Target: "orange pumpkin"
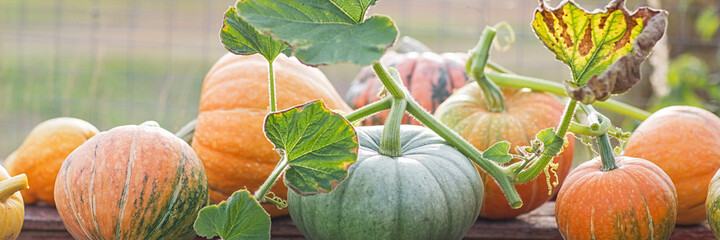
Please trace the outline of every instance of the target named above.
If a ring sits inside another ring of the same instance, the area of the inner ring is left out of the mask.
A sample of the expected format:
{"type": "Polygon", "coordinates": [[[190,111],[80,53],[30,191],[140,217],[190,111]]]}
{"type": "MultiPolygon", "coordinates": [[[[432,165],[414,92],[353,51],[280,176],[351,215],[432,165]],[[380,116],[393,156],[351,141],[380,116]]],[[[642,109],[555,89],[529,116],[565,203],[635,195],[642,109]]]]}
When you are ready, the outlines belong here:
{"type": "MultiPolygon", "coordinates": [[[[269,112],[269,103],[267,61],[260,55],[243,56],[226,54],[211,68],[204,81],[201,96],[199,113],[192,142],[193,147],[204,164],[207,174],[211,201],[217,203],[226,199],[237,190],[245,188],[253,192],[261,185],[276,165],[280,157],[264,134],[263,125],[265,117],[269,112]]],[[[280,54],[274,61],[277,103],[277,110],[284,109],[313,100],[322,99],[329,108],[345,112],[351,111],[321,71],[302,64],[297,59],[280,54]]],[[[264,207],[272,216],[287,215],[287,209],[280,210],[271,203],[264,203],[264,207]]],[[[285,199],[288,189],[282,184],[277,184],[270,191],[285,199]]]]}
{"type": "Polygon", "coordinates": [[[206,177],[201,162],[188,144],[171,133],[161,128],[154,122],[147,122],[140,125],[120,126],[99,134],[84,143],[69,155],[62,165],[54,189],[58,212],[66,228],[75,239],[188,239],[196,237],[192,227],[198,212],[208,203],[208,193],[206,177]]]}
{"type": "Polygon", "coordinates": [[[706,220],[705,211],[705,202],[707,194],[707,188],[713,175],[720,169],[720,118],[713,114],[700,108],[685,106],[672,106],[660,110],[654,113],[647,119],[641,123],[631,136],[626,145],[624,155],[646,159],[656,164],[670,176],[677,190],[678,200],[678,209],[677,224],[685,225],[701,223],[706,220]]]}
{"type": "Polygon", "coordinates": [[[27,190],[21,191],[25,204],[31,204],[37,201],[41,201],[51,205],[55,205],[53,193],[56,178],[59,170],[63,162],[70,153],[90,138],[97,134],[99,130],[91,124],[83,120],[74,118],[64,117],[47,120],[37,125],[29,134],[20,147],[5,159],[5,165],[10,175],[17,175],[23,173],[27,175],[29,181],[33,183],[33,188],[27,190]]]}
{"type": "MultiPolygon", "coordinates": [[[[515,146],[530,146],[530,141],[535,138],[535,134],[544,129],[557,126],[561,119],[564,109],[563,104],[550,94],[510,88],[502,88],[505,101],[506,113],[489,112],[486,107],[484,94],[478,84],[468,84],[456,92],[436,109],[435,117],[457,133],[478,149],[482,150],[486,149],[495,143],[504,140],[510,142],[513,154],[515,146]]],[[[492,178],[478,167],[485,186],[485,195],[480,217],[492,219],[507,219],[530,211],[540,206],[551,198],[548,189],[545,173],[541,173],[536,179],[524,184],[516,185],[516,189],[523,202],[523,206],[518,209],[512,209],[499,186],[492,178]]],[[[568,134],[565,139],[569,140],[569,144],[560,155],[553,158],[553,163],[559,164],[557,171],[557,179],[560,185],[569,171],[572,163],[574,144],[574,138],[568,134]]],[[[553,188],[553,194],[557,192],[558,187],[553,188]]]]}
{"type": "Polygon", "coordinates": [[[572,171],[567,178],[557,197],[555,209],[555,216],[558,228],[564,239],[664,239],[668,239],[674,228],[677,209],[677,198],[675,189],[669,177],[658,167],[652,163],[643,159],[619,156],[615,158],[618,168],[607,171],[601,170],[602,165],[600,156],[582,164],[572,171]]]}
{"type": "MultiPolygon", "coordinates": [[[[468,80],[465,70],[465,63],[468,55],[461,53],[445,53],[439,54],[428,51],[420,53],[419,52],[399,53],[388,51],[380,60],[384,67],[393,67],[397,69],[404,84],[417,102],[426,110],[431,113],[457,89],[465,85],[468,80]]],[[[383,85],[371,67],[368,66],[362,69],[352,82],[345,97],[347,102],[354,108],[359,108],[381,99],[378,94],[383,85]]],[[[384,110],[362,121],[362,125],[382,125],[390,110],[384,110]]],[[[411,118],[406,112],[401,123],[406,124],[422,125],[418,120],[411,118]]]]}

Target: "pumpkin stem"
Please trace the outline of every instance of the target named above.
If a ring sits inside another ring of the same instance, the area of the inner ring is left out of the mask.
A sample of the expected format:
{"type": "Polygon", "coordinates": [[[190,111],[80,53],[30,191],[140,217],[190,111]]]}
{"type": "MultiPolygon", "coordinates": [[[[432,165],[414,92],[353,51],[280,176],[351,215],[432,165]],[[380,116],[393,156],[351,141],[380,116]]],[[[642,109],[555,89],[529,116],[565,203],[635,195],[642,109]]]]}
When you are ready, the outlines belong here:
{"type": "Polygon", "coordinates": [[[278,163],[264,183],[262,184],[254,194],[255,199],[260,202],[264,200],[270,189],[275,183],[278,177],[284,172],[288,165],[287,156],[287,152],[281,149],[282,156],[278,163]]]}
{"type": "Polygon", "coordinates": [[[268,63],[268,72],[269,92],[269,101],[270,111],[272,112],[276,112],[277,110],[275,88],[275,82],[274,71],[273,66],[274,60],[269,60],[268,63]]]}
{"type": "MultiPolygon", "coordinates": [[[[520,184],[525,183],[533,179],[539,175],[548,165],[554,156],[543,154],[540,158],[533,163],[527,168],[520,172],[515,180],[515,184],[520,184]]],[[[556,133],[557,136],[565,136],[569,127],[572,118],[575,112],[578,101],[571,99],[567,104],[561,121],[557,128],[556,133]]]]}
{"type": "MultiPolygon", "coordinates": [[[[390,111],[385,121],[379,152],[381,154],[392,157],[398,157],[402,155],[401,147],[400,130],[402,120],[407,104],[406,98],[394,97],[393,96],[390,111]]],[[[398,72],[394,68],[390,68],[390,75],[396,83],[400,84],[401,79],[398,72]]]]}
{"type": "Polygon", "coordinates": [[[380,100],[364,106],[349,113],[344,116],[349,122],[353,123],[364,120],[367,117],[378,112],[389,109],[391,106],[393,97],[387,97],[380,100]]]}
{"type": "Polygon", "coordinates": [[[21,190],[27,189],[29,188],[27,178],[25,174],[21,174],[2,181],[0,181],[0,203],[5,201],[11,196],[15,193],[21,190]]]}
{"type": "Polygon", "coordinates": [[[613,149],[610,143],[609,138],[607,134],[604,134],[597,137],[597,141],[600,149],[600,153],[602,164],[601,171],[608,171],[619,168],[615,160],[613,149]]]}
{"type": "Polygon", "coordinates": [[[501,90],[485,75],[485,68],[488,60],[490,47],[496,34],[496,29],[488,25],[484,30],[475,48],[471,51],[471,55],[466,64],[466,72],[470,74],[470,77],[478,83],[483,92],[487,110],[491,112],[502,113],[506,112],[506,108],[504,102],[504,97],[501,90]]]}
{"type": "Polygon", "coordinates": [[[400,130],[402,119],[407,105],[407,101],[402,98],[392,98],[392,105],[389,113],[385,121],[385,124],[383,130],[379,152],[381,154],[392,157],[398,157],[402,155],[401,147],[400,130]]]}
{"type": "Polygon", "coordinates": [[[191,143],[193,134],[194,134],[195,128],[197,123],[197,119],[193,119],[193,120],[189,122],[178,130],[174,135],[183,140],[189,144],[191,143]]]}

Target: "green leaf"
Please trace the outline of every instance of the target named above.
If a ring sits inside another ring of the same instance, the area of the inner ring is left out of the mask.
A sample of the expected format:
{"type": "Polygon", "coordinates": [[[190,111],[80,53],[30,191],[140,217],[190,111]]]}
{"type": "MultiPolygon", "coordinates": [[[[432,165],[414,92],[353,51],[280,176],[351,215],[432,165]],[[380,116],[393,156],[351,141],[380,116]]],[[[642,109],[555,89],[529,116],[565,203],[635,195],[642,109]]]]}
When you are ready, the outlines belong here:
{"type": "MultiPolygon", "coordinates": [[[[566,63],[571,69],[574,79],[573,83],[578,86],[583,86],[595,75],[600,75],[614,62],[633,51],[633,43],[648,24],[648,20],[656,15],[665,12],[646,8],[640,8],[631,15],[624,7],[624,1],[611,1],[604,11],[588,13],[579,7],[572,1],[567,1],[561,6],[556,9],[548,9],[542,0],[540,7],[536,12],[532,25],[536,34],[544,43],[546,47],[556,54],[557,59],[566,63]]],[[[664,31],[664,23],[661,30],[664,31]]],[[[650,47],[654,46],[654,42],[650,47]]]]}
{"type": "Polygon", "coordinates": [[[294,55],[301,61],[309,65],[328,64],[342,62],[348,62],[363,65],[368,65],[380,58],[386,49],[393,43],[397,36],[397,29],[389,17],[383,16],[375,16],[365,19],[365,14],[368,7],[375,4],[375,0],[254,0],[252,1],[240,1],[236,4],[241,17],[251,24],[264,32],[269,32],[274,37],[290,44],[293,48],[294,55]]]}
{"type": "Polygon", "coordinates": [[[288,45],[280,41],[272,39],[270,36],[262,33],[238,16],[237,12],[235,7],[230,7],[225,13],[223,21],[223,26],[220,33],[221,40],[226,49],[236,54],[243,55],[247,55],[259,53],[265,57],[269,62],[273,61],[278,54],[283,53],[287,55],[291,55],[291,50],[288,45]]]}
{"type": "Polygon", "coordinates": [[[265,240],[270,239],[270,232],[271,222],[269,214],[265,211],[253,196],[246,190],[238,190],[231,197],[217,205],[208,206],[201,209],[194,224],[194,229],[199,236],[210,238],[218,236],[225,240],[233,240],[260,239],[265,240]]]}
{"type": "Polygon", "coordinates": [[[346,177],[349,166],[356,161],[359,147],[357,135],[352,125],[342,116],[329,110],[322,101],[314,101],[282,111],[268,114],[265,121],[265,134],[278,150],[287,154],[288,168],[285,173],[284,177],[286,185],[300,194],[309,195],[321,192],[330,192],[341,181],[346,177]]]}
{"type": "Polygon", "coordinates": [[[557,136],[556,132],[552,128],[548,128],[543,130],[536,134],[536,138],[542,142],[543,146],[543,150],[542,154],[545,155],[556,156],[560,151],[564,145],[564,141],[562,137],[557,136]]]}
{"type": "Polygon", "coordinates": [[[509,153],[510,143],[506,141],[501,141],[496,143],[487,149],[482,153],[483,158],[491,160],[500,163],[505,163],[510,161],[513,157],[509,153]]]}

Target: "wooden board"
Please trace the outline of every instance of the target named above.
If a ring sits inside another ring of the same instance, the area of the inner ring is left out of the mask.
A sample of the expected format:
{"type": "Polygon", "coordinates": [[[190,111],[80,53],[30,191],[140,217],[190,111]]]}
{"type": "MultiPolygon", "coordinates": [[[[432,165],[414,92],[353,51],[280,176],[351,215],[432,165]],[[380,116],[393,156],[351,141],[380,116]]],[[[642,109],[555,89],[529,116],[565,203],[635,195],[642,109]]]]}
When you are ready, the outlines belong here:
{"type": "MultiPolygon", "coordinates": [[[[499,221],[478,220],[466,235],[464,239],[562,239],[557,229],[553,214],[554,210],[554,202],[549,202],[534,211],[520,216],[516,219],[499,221]]],[[[21,234],[18,239],[23,240],[39,239],[48,240],[73,239],[65,229],[57,212],[53,207],[41,206],[27,206],[25,220],[21,234]]],[[[273,240],[305,239],[288,216],[273,219],[271,234],[273,240]]],[[[670,239],[679,240],[715,239],[707,223],[694,226],[676,227],[670,239]]],[[[205,239],[199,237],[196,239],[205,239]]]]}

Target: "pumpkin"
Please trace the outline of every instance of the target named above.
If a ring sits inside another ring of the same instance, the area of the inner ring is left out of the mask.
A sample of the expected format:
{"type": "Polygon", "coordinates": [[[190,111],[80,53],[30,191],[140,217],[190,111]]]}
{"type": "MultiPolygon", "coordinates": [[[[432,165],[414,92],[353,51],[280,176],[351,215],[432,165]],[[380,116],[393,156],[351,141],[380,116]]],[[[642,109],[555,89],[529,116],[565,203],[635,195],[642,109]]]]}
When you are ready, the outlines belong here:
{"type": "Polygon", "coordinates": [[[711,180],[709,186],[708,193],[705,204],[707,219],[710,227],[712,231],[716,238],[720,239],[720,171],[718,170],[711,180]]]}
{"type": "Polygon", "coordinates": [[[208,192],[206,176],[201,162],[188,144],[171,133],[161,128],[155,122],[147,122],[138,126],[134,125],[120,126],[98,134],[84,143],[71,153],[64,162],[57,178],[54,190],[56,206],[66,228],[75,239],[190,239],[195,237],[192,225],[200,209],[208,203],[208,192]]]}
{"type": "MultiPolygon", "coordinates": [[[[507,112],[491,112],[487,110],[484,94],[478,84],[468,84],[456,92],[436,109],[435,117],[478,149],[482,150],[486,149],[498,141],[508,141],[511,145],[511,152],[515,154],[515,146],[528,146],[538,132],[544,129],[557,126],[561,119],[564,109],[563,104],[550,94],[511,88],[502,88],[507,112]]],[[[538,177],[527,183],[516,185],[516,189],[523,202],[523,206],[518,209],[512,209],[499,186],[492,178],[477,166],[485,185],[485,197],[480,216],[484,218],[495,219],[507,219],[530,211],[539,207],[548,200],[558,191],[558,187],[552,188],[552,194],[548,194],[548,186],[545,173],[541,173],[538,177]]],[[[556,174],[558,184],[562,183],[572,164],[574,144],[572,135],[567,135],[566,139],[571,140],[560,155],[553,158],[553,163],[559,164],[556,174]]]]}
{"type": "Polygon", "coordinates": [[[564,239],[668,239],[674,228],[677,211],[677,196],[671,180],[661,169],[652,163],[643,159],[619,156],[615,158],[618,168],[607,171],[600,170],[602,166],[601,157],[597,157],[590,161],[585,162],[572,171],[567,178],[556,199],[555,216],[558,228],[564,239]]]}
{"type": "Polygon", "coordinates": [[[481,206],[483,191],[482,183],[470,160],[430,130],[419,126],[411,125],[402,125],[400,129],[402,155],[396,158],[379,154],[382,126],[360,127],[356,128],[360,145],[357,161],[350,166],[347,178],[343,181],[330,193],[304,196],[289,190],[288,203],[291,217],[303,235],[309,239],[414,239],[461,239],[474,223],[481,206]]]}
{"type": "Polygon", "coordinates": [[[21,230],[24,219],[24,205],[20,190],[27,189],[28,187],[28,183],[26,175],[22,174],[11,178],[6,169],[0,166],[0,224],[0,239],[7,240],[12,240],[17,238],[21,230]]]}
{"type": "Polygon", "coordinates": [[[678,213],[677,224],[684,225],[696,224],[706,220],[704,203],[707,195],[707,188],[713,175],[720,169],[720,118],[705,110],[699,108],[686,106],[672,106],[660,110],[654,113],[637,127],[627,142],[624,155],[646,159],[658,165],[663,171],[669,175],[677,189],[678,201],[678,213]]]}
{"type": "MultiPolygon", "coordinates": [[[[192,146],[204,164],[207,173],[211,202],[217,203],[228,198],[236,190],[246,188],[252,192],[256,191],[270,174],[280,158],[273,146],[264,136],[263,125],[265,117],[269,112],[269,103],[267,62],[260,54],[245,56],[226,54],[211,68],[204,81],[200,101],[199,113],[192,142],[192,146]]],[[[280,54],[274,61],[277,103],[277,109],[284,109],[313,100],[322,99],[329,108],[345,112],[351,111],[321,71],[302,64],[295,58],[280,54]]],[[[273,216],[287,215],[287,209],[280,210],[271,203],[263,203],[264,208],[273,216]]],[[[282,184],[277,184],[270,191],[285,199],[287,188],[282,184]]]]}
{"type": "MultiPolygon", "coordinates": [[[[468,55],[461,53],[445,53],[439,54],[431,52],[416,52],[400,53],[389,51],[379,60],[384,67],[393,67],[397,69],[405,86],[413,97],[423,108],[431,113],[457,89],[465,85],[468,80],[465,70],[465,63],[468,55]]],[[[357,109],[381,99],[378,95],[382,85],[372,68],[368,66],[363,68],[352,82],[345,96],[346,100],[350,106],[357,109]]],[[[364,120],[361,125],[382,125],[390,110],[384,110],[364,120]]],[[[403,118],[402,123],[406,124],[423,125],[406,113],[403,118]]]]}
{"type": "Polygon", "coordinates": [[[7,157],[5,161],[5,165],[8,171],[12,175],[23,173],[27,174],[28,180],[33,183],[33,188],[20,192],[22,193],[25,204],[31,204],[37,201],[41,201],[50,205],[55,205],[53,193],[56,178],[61,166],[63,162],[70,153],[87,140],[99,132],[97,128],[91,124],[81,119],[64,117],[47,120],[39,124],[31,131],[22,144],[17,150],[7,157]]]}

